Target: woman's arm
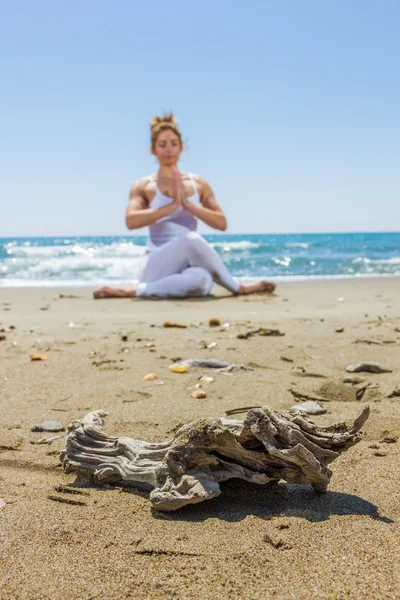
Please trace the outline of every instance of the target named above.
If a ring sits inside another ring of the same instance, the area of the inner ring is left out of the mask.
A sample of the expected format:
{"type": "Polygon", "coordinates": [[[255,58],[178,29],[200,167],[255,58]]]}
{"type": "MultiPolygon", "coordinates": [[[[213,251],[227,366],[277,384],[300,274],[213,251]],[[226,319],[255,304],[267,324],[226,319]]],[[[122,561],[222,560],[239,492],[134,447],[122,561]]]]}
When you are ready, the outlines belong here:
{"type": "Polygon", "coordinates": [[[200,206],[190,203],[185,197],[182,201],[182,205],[195,216],[213,228],[218,230],[225,231],[227,228],[227,222],[223,211],[216,201],[212,190],[208,183],[203,179],[197,176],[196,177],[196,181],[198,185],[201,204],[200,206]]]}
{"type": "Polygon", "coordinates": [[[126,225],[129,230],[136,229],[150,225],[171,214],[181,206],[181,198],[179,194],[175,194],[172,202],[165,206],[158,208],[153,208],[149,207],[144,190],[144,180],[138,180],[133,185],[130,192],[130,197],[126,213],[126,225]]]}

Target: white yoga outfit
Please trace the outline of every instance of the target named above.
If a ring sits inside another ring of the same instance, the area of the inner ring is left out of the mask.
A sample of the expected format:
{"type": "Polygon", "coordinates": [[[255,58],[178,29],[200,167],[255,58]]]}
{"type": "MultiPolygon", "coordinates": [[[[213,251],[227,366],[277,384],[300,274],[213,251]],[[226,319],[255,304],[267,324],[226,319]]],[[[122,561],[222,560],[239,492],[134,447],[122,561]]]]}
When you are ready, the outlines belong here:
{"type": "MultiPolygon", "coordinates": [[[[177,297],[200,296],[209,295],[214,281],[231,292],[237,293],[240,285],[238,281],[233,278],[217,253],[196,231],[197,227],[197,218],[184,207],[180,207],[170,215],[161,219],[149,226],[149,237],[147,245],[148,253],[140,275],[140,280],[136,292],[137,296],[177,297]]],[[[156,182],[153,178],[149,177],[156,190],[155,196],[151,203],[151,207],[157,208],[165,206],[172,202],[172,198],[160,192],[156,182]]],[[[200,198],[193,176],[188,174],[195,193],[187,200],[194,204],[200,204],[200,198]]]]}

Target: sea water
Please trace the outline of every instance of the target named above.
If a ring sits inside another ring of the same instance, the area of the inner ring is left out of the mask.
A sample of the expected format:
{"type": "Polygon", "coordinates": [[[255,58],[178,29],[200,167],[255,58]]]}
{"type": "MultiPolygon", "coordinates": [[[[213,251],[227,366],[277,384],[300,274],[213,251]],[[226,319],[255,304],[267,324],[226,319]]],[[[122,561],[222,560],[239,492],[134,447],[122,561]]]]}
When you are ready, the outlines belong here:
{"type": "MultiPolygon", "coordinates": [[[[342,233],[336,234],[217,234],[204,236],[226,264],[233,275],[243,281],[250,281],[260,277],[275,280],[303,280],[321,278],[352,278],[370,276],[400,276],[400,233],[342,233]]],[[[25,286],[89,286],[108,285],[137,282],[140,265],[144,262],[146,236],[125,235],[127,236],[0,238],[0,287],[25,286]]]]}

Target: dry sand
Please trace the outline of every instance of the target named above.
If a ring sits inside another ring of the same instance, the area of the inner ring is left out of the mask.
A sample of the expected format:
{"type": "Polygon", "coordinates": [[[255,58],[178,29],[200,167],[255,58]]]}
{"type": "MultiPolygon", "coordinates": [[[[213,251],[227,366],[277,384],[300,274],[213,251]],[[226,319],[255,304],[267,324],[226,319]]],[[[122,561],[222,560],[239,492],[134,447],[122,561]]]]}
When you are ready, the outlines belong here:
{"type": "Polygon", "coordinates": [[[0,327],[7,339],[0,341],[0,598],[5,599],[119,599],[123,598],[246,599],[400,599],[400,535],[399,441],[381,442],[400,433],[400,397],[387,398],[400,383],[400,279],[365,279],[280,285],[275,296],[223,297],[200,300],[92,300],[89,289],[4,289],[0,291],[0,327]],[[331,400],[325,403],[329,413],[314,419],[323,424],[356,418],[365,402],[372,407],[364,439],[335,462],[329,491],[321,497],[306,486],[281,485],[276,489],[234,481],[223,484],[220,498],[166,514],[152,511],[145,488],[91,487],[72,497],[57,488],[74,482],[75,476],[63,474],[58,455],[64,444],[62,437],[49,444],[37,444],[39,439],[57,434],[31,432],[31,425],[50,419],[67,423],[99,408],[110,411],[104,430],[154,442],[169,439],[179,425],[203,417],[224,415],[226,409],[267,404],[276,409],[287,409],[295,403],[291,388],[305,395],[321,396],[321,384],[331,400]],[[254,365],[254,371],[215,376],[217,381],[205,386],[207,399],[191,399],[190,394],[202,371],[174,375],[167,368],[175,359],[201,356],[254,365]],[[374,359],[394,370],[386,374],[361,374],[371,385],[360,402],[330,384],[342,382],[347,364],[374,359]],[[237,339],[236,333],[260,326],[281,329],[285,336],[237,339]],[[231,324],[225,331],[207,325],[211,316],[231,324]],[[168,319],[191,325],[186,329],[168,329],[161,326],[168,319]],[[148,372],[156,372],[163,384],[141,381],[148,372]],[[30,362],[30,353],[45,353],[46,362],[30,362]],[[211,351],[199,348],[202,341],[219,345],[211,351]],[[302,376],[299,367],[327,378],[302,376]],[[59,502],[49,497],[82,501],[80,505],[59,502]],[[128,334],[128,342],[120,341],[123,330],[128,334]],[[145,345],[154,342],[155,352],[145,345]]]}

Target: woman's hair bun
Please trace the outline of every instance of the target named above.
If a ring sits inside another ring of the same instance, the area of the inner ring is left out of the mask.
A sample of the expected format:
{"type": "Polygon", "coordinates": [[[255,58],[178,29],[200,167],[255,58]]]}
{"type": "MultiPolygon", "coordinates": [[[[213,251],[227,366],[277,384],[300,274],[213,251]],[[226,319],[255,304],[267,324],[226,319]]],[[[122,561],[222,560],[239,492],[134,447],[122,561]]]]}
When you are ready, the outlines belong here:
{"type": "Polygon", "coordinates": [[[172,112],[168,114],[164,114],[163,116],[155,116],[151,119],[150,123],[150,127],[152,132],[157,129],[164,125],[168,125],[174,128],[177,128],[177,121],[174,116],[172,112]]]}

